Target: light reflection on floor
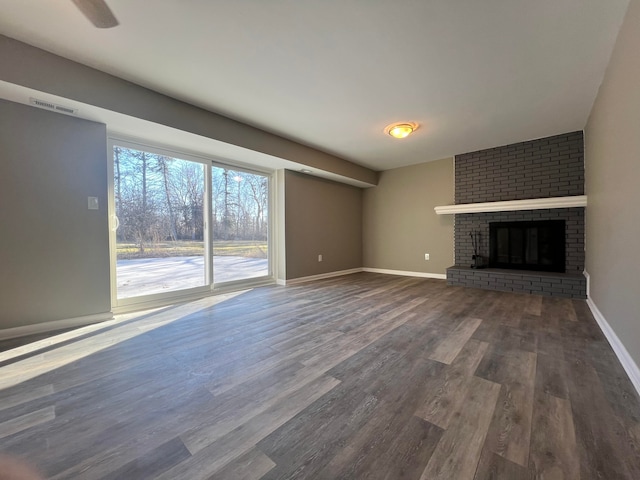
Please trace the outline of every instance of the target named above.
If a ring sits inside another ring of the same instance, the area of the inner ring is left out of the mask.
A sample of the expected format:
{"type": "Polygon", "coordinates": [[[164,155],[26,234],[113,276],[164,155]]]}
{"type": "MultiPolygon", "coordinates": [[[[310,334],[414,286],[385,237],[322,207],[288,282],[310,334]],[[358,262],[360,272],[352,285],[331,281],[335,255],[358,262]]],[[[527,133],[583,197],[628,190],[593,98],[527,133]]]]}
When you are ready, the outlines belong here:
{"type": "Polygon", "coordinates": [[[218,304],[242,294],[250,290],[242,290],[208,297],[178,306],[160,308],[141,312],[118,315],[112,320],[80,328],[27,345],[0,353],[0,362],[38,351],[53,345],[62,344],[59,348],[33,355],[0,368],[0,390],[11,387],[61,367],[137,336],[181,319],[205,308],[218,304]],[[63,343],[75,338],[80,338],[77,342],[63,343]],[[79,337],[94,333],[85,339],[79,337]]]}

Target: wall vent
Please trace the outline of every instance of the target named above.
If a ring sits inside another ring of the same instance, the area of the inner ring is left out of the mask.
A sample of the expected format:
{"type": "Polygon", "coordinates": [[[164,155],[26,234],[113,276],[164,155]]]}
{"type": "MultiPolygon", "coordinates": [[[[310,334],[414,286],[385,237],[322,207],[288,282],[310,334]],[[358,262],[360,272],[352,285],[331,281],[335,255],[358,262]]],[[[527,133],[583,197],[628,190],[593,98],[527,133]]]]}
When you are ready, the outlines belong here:
{"type": "Polygon", "coordinates": [[[29,101],[31,105],[41,108],[49,110],[71,115],[77,115],[78,111],[77,109],[72,108],[61,105],[56,104],[46,101],[30,97],[29,101]]]}

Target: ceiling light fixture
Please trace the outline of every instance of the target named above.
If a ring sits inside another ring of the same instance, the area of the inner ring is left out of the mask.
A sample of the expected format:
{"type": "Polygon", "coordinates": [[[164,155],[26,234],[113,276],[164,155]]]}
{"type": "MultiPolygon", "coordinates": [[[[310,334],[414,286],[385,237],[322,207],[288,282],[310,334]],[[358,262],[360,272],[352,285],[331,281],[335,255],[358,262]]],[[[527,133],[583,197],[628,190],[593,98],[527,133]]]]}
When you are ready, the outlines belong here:
{"type": "Polygon", "coordinates": [[[415,131],[418,127],[418,123],[408,123],[395,123],[387,126],[384,131],[391,136],[395,138],[401,139],[406,137],[415,131]]]}

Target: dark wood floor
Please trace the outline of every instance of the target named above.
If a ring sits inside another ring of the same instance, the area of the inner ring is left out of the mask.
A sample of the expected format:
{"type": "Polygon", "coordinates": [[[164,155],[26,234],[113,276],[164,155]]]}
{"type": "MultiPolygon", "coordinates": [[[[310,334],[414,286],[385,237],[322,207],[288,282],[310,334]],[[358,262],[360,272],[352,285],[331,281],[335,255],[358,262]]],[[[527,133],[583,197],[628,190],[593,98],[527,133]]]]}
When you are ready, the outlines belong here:
{"type": "Polygon", "coordinates": [[[0,358],[0,450],[27,457],[49,477],[93,479],[510,479],[640,479],[640,400],[583,301],[447,287],[443,281],[363,273],[291,287],[267,287],[160,310],[38,350],[0,358]]]}

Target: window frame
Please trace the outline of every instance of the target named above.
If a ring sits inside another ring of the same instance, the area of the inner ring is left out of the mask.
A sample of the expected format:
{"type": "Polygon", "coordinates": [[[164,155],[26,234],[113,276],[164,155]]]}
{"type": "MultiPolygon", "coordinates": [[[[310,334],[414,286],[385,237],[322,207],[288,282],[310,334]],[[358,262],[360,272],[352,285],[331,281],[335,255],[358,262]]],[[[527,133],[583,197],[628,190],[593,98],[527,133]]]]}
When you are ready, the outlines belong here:
{"type": "Polygon", "coordinates": [[[109,133],[107,138],[108,174],[108,216],[111,300],[112,312],[119,313],[156,307],[203,298],[210,295],[275,283],[274,264],[275,266],[274,229],[277,222],[274,216],[275,184],[275,171],[271,169],[256,167],[206,154],[190,152],[186,150],[113,133],[109,133]],[[115,180],[114,175],[115,164],[114,151],[115,146],[137,150],[203,164],[205,188],[204,211],[205,285],[180,290],[122,298],[117,298],[117,286],[116,265],[117,261],[116,242],[115,180]],[[213,267],[213,226],[211,220],[211,210],[213,198],[212,185],[212,167],[226,168],[240,172],[258,175],[266,177],[268,186],[267,223],[268,273],[264,276],[216,283],[213,267]]]}

